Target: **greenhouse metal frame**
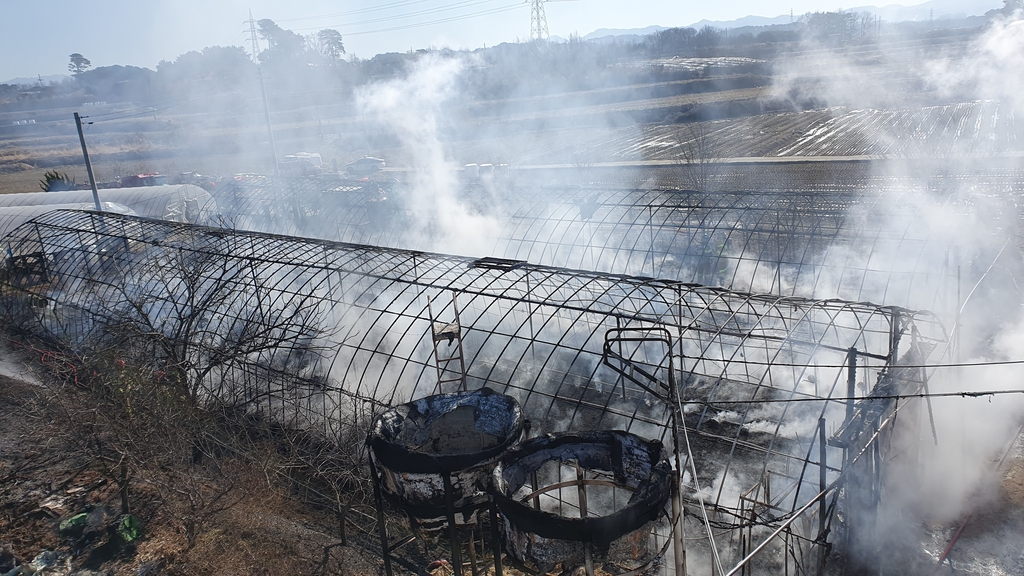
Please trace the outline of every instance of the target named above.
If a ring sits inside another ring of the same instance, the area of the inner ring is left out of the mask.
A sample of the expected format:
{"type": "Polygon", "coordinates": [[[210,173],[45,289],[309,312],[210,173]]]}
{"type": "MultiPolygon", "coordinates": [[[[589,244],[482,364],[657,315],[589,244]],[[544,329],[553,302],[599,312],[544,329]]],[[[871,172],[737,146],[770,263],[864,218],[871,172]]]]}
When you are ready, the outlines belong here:
{"type": "MultiPolygon", "coordinates": [[[[903,440],[892,433],[896,413],[917,414],[919,402],[898,399],[928,385],[924,372],[913,367],[947,350],[946,332],[932,314],[867,303],[751,293],[677,281],[544,266],[513,259],[464,257],[192,225],[85,211],[58,211],[36,218],[10,234],[4,306],[30,309],[36,329],[69,345],[83,348],[102,340],[112,326],[131,319],[173,336],[182,310],[215,304],[198,318],[197,339],[186,352],[193,363],[208,366],[231,334],[272,334],[249,352],[196,375],[193,385],[205,396],[258,411],[287,426],[314,431],[330,441],[340,420],[357,402],[382,407],[440,391],[435,347],[452,345],[432,338],[434,322],[457,322],[464,353],[466,387],[486,386],[517,398],[537,433],[615,428],[664,442],[686,458],[678,471],[686,529],[707,536],[686,546],[736,563],[759,542],[775,551],[759,557],[769,571],[820,556],[837,507],[864,510],[876,507],[885,455],[903,440]],[[824,443],[826,424],[835,433],[824,443]]],[[[858,546],[857,527],[846,526],[848,546],[858,546]]]]}
{"type": "MultiPolygon", "coordinates": [[[[978,194],[932,193],[909,187],[880,190],[698,192],[683,190],[589,188],[584,186],[539,186],[524,190],[509,182],[489,186],[464,182],[458,199],[471,210],[494,218],[497,228],[490,245],[479,247],[485,255],[547,265],[697,283],[765,294],[875,302],[927,310],[950,316],[957,306],[957,267],[963,265],[962,283],[972,283],[980,273],[966,263],[993,261],[1017,217],[1017,209],[1007,198],[978,194]],[[938,212],[960,220],[962,229],[970,229],[980,211],[1000,214],[1001,225],[968,241],[951,234],[952,226],[922,226],[923,221],[938,212]]],[[[417,192],[396,182],[345,182],[279,179],[260,184],[238,184],[217,191],[216,198],[222,218],[229,227],[399,248],[418,248],[431,241],[418,231],[431,230],[430,214],[417,214],[409,197],[417,192]]]]}

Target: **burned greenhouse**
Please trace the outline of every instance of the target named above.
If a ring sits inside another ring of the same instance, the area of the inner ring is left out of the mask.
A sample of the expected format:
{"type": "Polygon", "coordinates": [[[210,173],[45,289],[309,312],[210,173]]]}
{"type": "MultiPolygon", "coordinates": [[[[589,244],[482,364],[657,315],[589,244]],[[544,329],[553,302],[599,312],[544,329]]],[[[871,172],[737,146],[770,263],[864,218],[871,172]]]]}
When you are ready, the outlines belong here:
{"type": "MultiPolygon", "coordinates": [[[[1006,259],[1004,243],[1015,237],[1019,213],[1015,200],[1000,194],[959,191],[953,182],[941,181],[930,190],[895,178],[859,187],[837,183],[813,187],[706,192],[614,186],[569,186],[531,182],[487,190],[467,186],[456,200],[484,218],[489,231],[472,247],[482,255],[560,267],[674,280],[763,294],[878,302],[952,315],[957,303],[957,283],[974,284],[989,263],[1006,259]],[[971,230],[966,237],[954,230],[971,230]]],[[[216,201],[223,219],[238,228],[397,248],[448,247],[444,225],[429,208],[432,192],[391,181],[342,183],[311,180],[273,180],[257,184],[238,184],[217,190],[216,201]]],[[[765,173],[784,179],[778,168],[762,167],[765,173]]],[[[765,184],[746,178],[737,185],[765,184]]],[[[999,185],[1014,187],[1016,176],[999,185]]]]}
{"type": "MultiPolygon", "coordinates": [[[[636,477],[607,457],[562,454],[554,477],[539,475],[549,488],[520,517],[574,508],[579,518],[584,497],[595,515],[615,509],[588,491],[603,483],[616,502],[643,496],[648,505],[631,537],[649,539],[649,558],[631,568],[668,571],[699,558],[724,574],[728,566],[747,566],[759,573],[812,568],[849,548],[873,546],[870,521],[887,455],[903,451],[908,440],[896,431],[895,422],[925,422],[924,400],[899,398],[927,387],[927,375],[917,367],[948,349],[949,335],[933,315],[894,306],[743,292],[676,281],[545,266],[519,260],[467,257],[189,225],[116,214],[57,210],[21,226],[6,239],[14,258],[35,254],[46,274],[4,283],[4,309],[24,305],[35,331],[79,349],[123,338],[137,357],[166,369],[177,367],[195,398],[257,413],[330,442],[342,417],[359,404],[384,409],[436,395],[488,388],[517,402],[536,442],[550,433],[572,439],[599,430],[641,439],[611,444],[631,453],[653,455],[636,477]],[[661,485],[664,466],[648,442],[660,442],[674,474],[669,504],[661,485]],[[442,385],[440,359],[461,357],[444,369],[464,372],[442,385]],[[579,477],[560,468],[578,466],[579,477]]],[[[578,563],[579,553],[529,552],[506,541],[505,551],[537,567],[578,563]]],[[[498,473],[513,491],[524,486],[517,472],[514,448],[498,473]]],[[[503,521],[506,540],[516,533],[515,512],[504,511],[503,521]]],[[[588,557],[600,559],[609,548],[597,546],[588,557]]]]}

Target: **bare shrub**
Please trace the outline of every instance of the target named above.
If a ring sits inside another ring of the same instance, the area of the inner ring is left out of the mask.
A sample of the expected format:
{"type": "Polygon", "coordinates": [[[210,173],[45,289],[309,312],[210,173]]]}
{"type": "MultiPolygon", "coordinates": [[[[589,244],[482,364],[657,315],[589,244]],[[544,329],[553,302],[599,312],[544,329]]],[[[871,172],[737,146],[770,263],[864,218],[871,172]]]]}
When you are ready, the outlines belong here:
{"type": "Polygon", "coordinates": [[[323,299],[313,292],[287,292],[276,289],[272,278],[254,262],[229,256],[230,247],[221,245],[217,237],[183,231],[188,249],[170,247],[145,259],[132,261],[111,271],[117,281],[97,286],[96,300],[104,326],[89,345],[117,349],[137,364],[152,366],[196,403],[213,400],[224,406],[256,406],[269,395],[283,393],[305,375],[309,378],[326,351],[323,299]],[[279,377],[278,387],[266,387],[266,380],[279,377]]]}
{"type": "Polygon", "coordinates": [[[715,180],[720,171],[722,159],[720,146],[707,121],[687,123],[682,131],[675,134],[676,148],[677,152],[676,161],[683,179],[687,186],[696,191],[704,192],[711,191],[715,180]]]}

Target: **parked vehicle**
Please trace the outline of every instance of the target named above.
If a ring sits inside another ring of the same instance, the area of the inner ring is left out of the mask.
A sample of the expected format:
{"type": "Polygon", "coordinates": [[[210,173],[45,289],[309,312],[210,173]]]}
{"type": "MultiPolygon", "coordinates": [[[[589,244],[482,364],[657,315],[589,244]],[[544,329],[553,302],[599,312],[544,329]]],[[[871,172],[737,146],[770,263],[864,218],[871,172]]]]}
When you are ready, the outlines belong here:
{"type": "Polygon", "coordinates": [[[282,176],[306,176],[319,175],[322,171],[322,159],[320,153],[302,152],[287,155],[280,159],[279,164],[279,169],[282,176]]]}
{"type": "Polygon", "coordinates": [[[346,172],[353,175],[367,175],[375,173],[381,170],[385,167],[385,161],[382,159],[368,156],[359,159],[351,163],[346,166],[346,172]]]}

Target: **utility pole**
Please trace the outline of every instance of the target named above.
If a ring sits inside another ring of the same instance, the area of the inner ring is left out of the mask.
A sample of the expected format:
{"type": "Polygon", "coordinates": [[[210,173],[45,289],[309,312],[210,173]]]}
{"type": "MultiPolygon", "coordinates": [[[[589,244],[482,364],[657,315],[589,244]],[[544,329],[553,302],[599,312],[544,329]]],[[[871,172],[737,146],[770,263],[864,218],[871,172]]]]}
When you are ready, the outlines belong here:
{"type": "Polygon", "coordinates": [[[259,50],[256,29],[256,25],[250,9],[248,22],[250,29],[253,57],[253,61],[257,64],[257,68],[267,128],[273,163],[273,172],[275,176],[279,176],[279,169],[276,146],[272,127],[268,100],[266,92],[262,69],[258,56],[259,50]]]}
{"type": "Polygon", "coordinates": [[[527,0],[531,5],[531,40],[548,40],[549,34],[544,5],[548,0],[527,0]]]}
{"type": "Polygon", "coordinates": [[[84,135],[81,118],[78,112],[74,112],[74,117],[81,145],[85,163],[90,182],[96,211],[102,212],[102,208],[99,200],[97,187],[84,135]]]}

